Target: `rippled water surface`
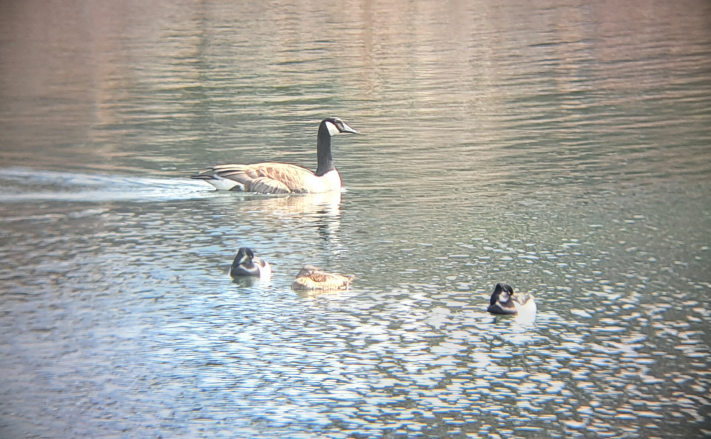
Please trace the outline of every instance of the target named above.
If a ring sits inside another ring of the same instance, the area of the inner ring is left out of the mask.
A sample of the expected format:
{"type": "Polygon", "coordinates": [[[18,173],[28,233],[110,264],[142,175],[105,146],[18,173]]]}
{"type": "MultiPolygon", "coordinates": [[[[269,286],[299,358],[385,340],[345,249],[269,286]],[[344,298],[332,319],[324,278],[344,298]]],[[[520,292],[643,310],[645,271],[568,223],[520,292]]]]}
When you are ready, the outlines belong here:
{"type": "Polygon", "coordinates": [[[213,2],[4,2],[0,12],[0,437],[282,437],[286,438],[499,437],[702,437],[711,435],[711,308],[708,301],[711,285],[711,8],[708,2],[597,4],[558,1],[545,4],[434,2],[289,2],[238,4],[213,2]],[[209,164],[277,160],[314,167],[317,122],[329,115],[338,115],[364,134],[334,138],[334,156],[346,188],[343,193],[287,197],[218,192],[186,176],[209,164]],[[289,286],[303,264],[358,276],[351,291],[315,294],[292,291],[289,286]],[[487,314],[488,299],[497,281],[536,296],[536,320],[487,314]],[[232,281],[226,273],[239,246],[249,246],[274,266],[270,282],[232,281]]]}

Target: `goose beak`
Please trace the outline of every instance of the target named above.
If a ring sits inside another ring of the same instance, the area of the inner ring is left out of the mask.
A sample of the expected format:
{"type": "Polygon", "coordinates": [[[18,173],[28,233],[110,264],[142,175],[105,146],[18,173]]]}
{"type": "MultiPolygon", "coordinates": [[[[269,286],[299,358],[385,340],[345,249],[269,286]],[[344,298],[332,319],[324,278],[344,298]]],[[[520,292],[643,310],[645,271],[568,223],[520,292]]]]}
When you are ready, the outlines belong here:
{"type": "Polygon", "coordinates": [[[356,134],[360,134],[359,132],[348,125],[344,122],[343,123],[343,129],[340,131],[343,133],[349,133],[356,134]]]}

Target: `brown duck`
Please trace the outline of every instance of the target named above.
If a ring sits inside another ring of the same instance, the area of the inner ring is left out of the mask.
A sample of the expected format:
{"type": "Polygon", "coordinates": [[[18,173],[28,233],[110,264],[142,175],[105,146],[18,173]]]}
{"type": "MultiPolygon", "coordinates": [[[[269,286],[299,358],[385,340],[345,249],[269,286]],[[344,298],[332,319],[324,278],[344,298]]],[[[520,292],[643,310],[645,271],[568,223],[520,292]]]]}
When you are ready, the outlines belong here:
{"type": "Polygon", "coordinates": [[[296,280],[292,283],[291,288],[295,290],[341,290],[348,289],[355,276],[345,276],[338,274],[328,273],[321,271],[316,267],[312,265],[305,265],[298,274],[296,280]]]}

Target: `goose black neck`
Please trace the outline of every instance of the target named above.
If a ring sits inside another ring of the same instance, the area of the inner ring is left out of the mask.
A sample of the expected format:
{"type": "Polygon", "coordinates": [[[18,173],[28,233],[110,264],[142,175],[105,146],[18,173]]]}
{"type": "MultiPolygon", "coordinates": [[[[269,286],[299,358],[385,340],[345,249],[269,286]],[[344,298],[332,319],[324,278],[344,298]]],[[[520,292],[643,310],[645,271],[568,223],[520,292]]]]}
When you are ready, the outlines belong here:
{"type": "Polygon", "coordinates": [[[320,124],[319,128],[317,142],[317,154],[318,166],[315,174],[318,176],[323,176],[328,172],[335,169],[333,162],[331,148],[331,135],[325,122],[320,124]]]}

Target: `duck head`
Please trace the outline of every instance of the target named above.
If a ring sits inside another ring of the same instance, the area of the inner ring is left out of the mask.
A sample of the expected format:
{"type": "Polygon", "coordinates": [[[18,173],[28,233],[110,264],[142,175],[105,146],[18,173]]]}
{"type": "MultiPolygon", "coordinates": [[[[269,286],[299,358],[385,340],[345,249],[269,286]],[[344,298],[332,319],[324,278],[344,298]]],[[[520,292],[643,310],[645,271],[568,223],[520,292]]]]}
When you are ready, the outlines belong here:
{"type": "Polygon", "coordinates": [[[511,286],[505,283],[498,283],[490,299],[490,305],[487,311],[493,314],[517,314],[517,309],[514,303],[515,298],[514,295],[515,294],[511,286]]]}
{"type": "Polygon", "coordinates": [[[317,271],[318,271],[318,268],[312,265],[305,265],[300,271],[297,275],[297,278],[308,277],[310,276],[317,271]]]}
{"type": "Polygon", "coordinates": [[[250,261],[254,258],[254,254],[252,250],[246,247],[240,247],[234,261],[233,265],[238,266],[246,263],[250,261]]]}

